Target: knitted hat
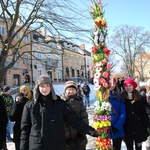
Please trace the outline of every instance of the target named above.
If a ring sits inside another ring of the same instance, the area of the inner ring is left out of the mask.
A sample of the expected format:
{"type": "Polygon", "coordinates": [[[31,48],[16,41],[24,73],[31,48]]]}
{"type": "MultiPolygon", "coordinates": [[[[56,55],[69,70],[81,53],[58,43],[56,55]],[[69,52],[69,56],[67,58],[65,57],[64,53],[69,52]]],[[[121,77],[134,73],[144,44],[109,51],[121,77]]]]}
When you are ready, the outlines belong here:
{"type": "Polygon", "coordinates": [[[123,84],[124,87],[128,84],[132,85],[134,88],[134,90],[137,86],[137,84],[132,78],[129,78],[125,79],[125,80],[123,84]]]}
{"type": "Polygon", "coordinates": [[[32,95],[29,87],[25,85],[24,85],[20,87],[20,92],[24,91],[23,90],[27,91],[26,99],[27,97],[30,101],[32,99],[32,95]]]}
{"type": "Polygon", "coordinates": [[[66,89],[70,87],[75,87],[73,88],[77,89],[77,86],[75,82],[73,81],[67,81],[65,84],[64,91],[66,91],[66,89]]]}
{"type": "Polygon", "coordinates": [[[9,86],[5,86],[3,89],[3,92],[6,92],[10,90],[10,87],[9,86]]]}
{"type": "Polygon", "coordinates": [[[50,84],[51,91],[52,95],[52,99],[55,100],[57,99],[57,97],[55,93],[54,89],[52,85],[50,77],[47,75],[42,75],[38,77],[35,84],[34,93],[34,101],[37,101],[40,94],[39,89],[39,85],[44,84],[50,84]]]}

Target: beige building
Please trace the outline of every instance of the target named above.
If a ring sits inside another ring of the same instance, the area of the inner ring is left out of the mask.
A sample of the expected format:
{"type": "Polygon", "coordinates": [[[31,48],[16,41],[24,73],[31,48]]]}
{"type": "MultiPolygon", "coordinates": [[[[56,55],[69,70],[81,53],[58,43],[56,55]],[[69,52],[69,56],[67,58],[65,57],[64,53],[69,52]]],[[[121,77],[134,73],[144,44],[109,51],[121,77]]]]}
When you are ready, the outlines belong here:
{"type": "Polygon", "coordinates": [[[62,44],[61,45],[63,52],[63,59],[62,64],[63,72],[62,77],[63,75],[63,80],[66,80],[76,77],[84,78],[85,76],[85,70],[86,72],[85,65],[85,58],[83,50],[81,54],[81,52],[79,52],[80,47],[68,41],[64,40],[59,40],[61,41],[57,41],[62,44]]]}
{"type": "MultiPolygon", "coordinates": [[[[3,84],[5,85],[14,86],[22,85],[25,81],[27,82],[31,82],[31,70],[30,66],[31,62],[31,56],[29,53],[31,50],[30,38],[30,34],[28,34],[23,38],[22,42],[21,42],[19,47],[21,47],[16,54],[16,52],[15,52],[17,48],[17,43],[22,37],[24,33],[24,30],[22,30],[18,33],[17,33],[12,42],[12,49],[9,49],[9,50],[6,62],[5,61],[5,66],[9,65],[10,63],[19,57],[20,57],[16,63],[8,70],[3,84]]],[[[5,25],[3,21],[0,21],[0,33],[4,40],[7,36],[7,30],[5,25]]],[[[0,41],[0,54],[2,51],[2,44],[0,41]]],[[[19,28],[19,26],[16,26],[16,30],[20,29],[19,28]]],[[[14,33],[16,32],[15,30],[14,33]]]]}

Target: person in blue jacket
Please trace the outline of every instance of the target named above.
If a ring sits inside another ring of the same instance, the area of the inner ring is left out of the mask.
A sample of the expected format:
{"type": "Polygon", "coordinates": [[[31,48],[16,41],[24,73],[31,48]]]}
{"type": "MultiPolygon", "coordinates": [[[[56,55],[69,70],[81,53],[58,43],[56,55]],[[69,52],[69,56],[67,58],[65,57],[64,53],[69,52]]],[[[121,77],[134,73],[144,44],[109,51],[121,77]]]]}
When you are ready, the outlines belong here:
{"type": "Polygon", "coordinates": [[[111,140],[112,138],[113,149],[116,150],[121,150],[121,146],[122,140],[124,136],[124,127],[123,127],[125,120],[126,115],[125,106],[123,100],[122,101],[122,96],[119,89],[118,90],[117,81],[114,77],[113,85],[112,83],[111,85],[109,99],[109,101],[111,105],[111,121],[110,136],[111,140]]]}

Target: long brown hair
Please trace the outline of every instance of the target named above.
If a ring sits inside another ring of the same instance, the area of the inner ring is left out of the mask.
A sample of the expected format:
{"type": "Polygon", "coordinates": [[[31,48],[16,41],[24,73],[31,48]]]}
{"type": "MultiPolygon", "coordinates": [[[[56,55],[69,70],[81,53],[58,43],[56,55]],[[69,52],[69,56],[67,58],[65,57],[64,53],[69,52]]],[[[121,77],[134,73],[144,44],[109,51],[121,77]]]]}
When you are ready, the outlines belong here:
{"type": "MultiPolygon", "coordinates": [[[[133,96],[133,99],[136,101],[140,100],[141,98],[140,92],[138,90],[134,89],[132,92],[133,96]]],[[[128,91],[127,93],[125,89],[122,93],[123,101],[126,101],[128,93],[128,91]]]]}

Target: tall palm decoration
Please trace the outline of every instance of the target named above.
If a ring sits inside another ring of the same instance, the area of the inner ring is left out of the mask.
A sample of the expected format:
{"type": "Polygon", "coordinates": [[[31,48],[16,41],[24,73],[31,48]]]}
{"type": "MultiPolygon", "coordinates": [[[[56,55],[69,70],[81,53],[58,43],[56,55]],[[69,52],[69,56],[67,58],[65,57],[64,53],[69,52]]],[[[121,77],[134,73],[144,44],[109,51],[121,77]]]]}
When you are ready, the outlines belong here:
{"type": "Polygon", "coordinates": [[[100,136],[96,139],[95,144],[96,150],[108,150],[112,149],[111,144],[111,140],[109,137],[111,122],[111,115],[110,117],[111,110],[111,106],[108,99],[109,95],[110,84],[112,80],[111,68],[112,68],[108,60],[108,59],[110,52],[106,45],[107,31],[107,23],[105,18],[104,17],[103,7],[101,1],[91,0],[92,1],[92,5],[91,7],[92,11],[90,11],[91,16],[94,22],[94,30],[92,34],[92,46],[93,44],[92,50],[93,64],[91,68],[93,74],[94,88],[96,92],[95,101],[94,114],[93,119],[94,117],[94,128],[98,131],[100,136]]]}

